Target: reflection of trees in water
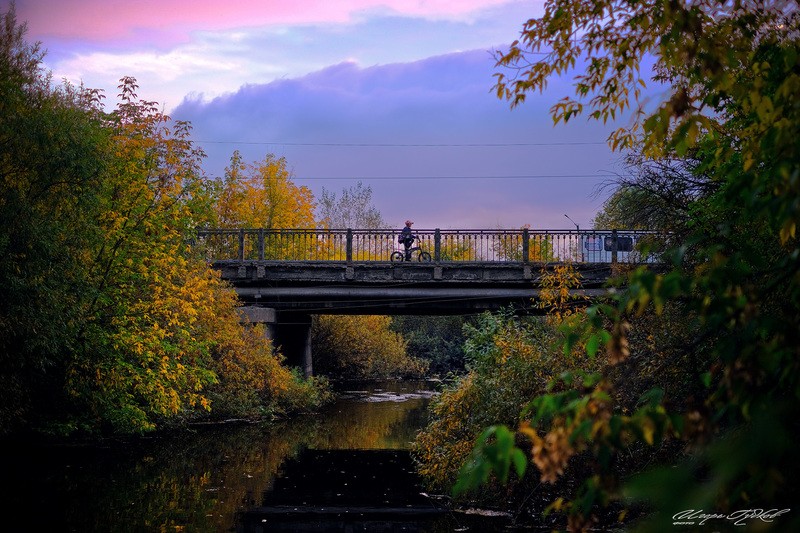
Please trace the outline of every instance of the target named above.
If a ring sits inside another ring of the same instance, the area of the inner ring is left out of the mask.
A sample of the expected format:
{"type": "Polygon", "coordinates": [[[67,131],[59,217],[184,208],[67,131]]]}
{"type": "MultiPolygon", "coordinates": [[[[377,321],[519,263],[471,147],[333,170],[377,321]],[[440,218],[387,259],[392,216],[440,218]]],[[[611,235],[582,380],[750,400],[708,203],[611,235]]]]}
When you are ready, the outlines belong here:
{"type": "Polygon", "coordinates": [[[322,416],[314,439],[309,445],[322,449],[408,449],[417,431],[424,425],[420,421],[425,415],[427,400],[421,399],[414,399],[403,402],[382,401],[378,402],[352,402],[334,405],[331,409],[336,415],[322,416]]]}
{"type": "Polygon", "coordinates": [[[406,448],[425,415],[425,399],[415,399],[404,402],[340,402],[323,412],[272,426],[229,425],[203,428],[167,438],[144,439],[135,445],[122,448],[43,451],[26,450],[15,455],[16,464],[6,481],[17,493],[18,501],[11,500],[18,512],[37,517],[44,508],[49,512],[39,523],[79,531],[143,531],[176,530],[211,532],[231,530],[237,511],[254,504],[260,504],[263,492],[271,487],[282,464],[306,447],[331,449],[406,448]]]}
{"type": "Polygon", "coordinates": [[[71,487],[51,487],[54,494],[73,493],[77,501],[65,508],[66,523],[80,531],[118,531],[169,530],[182,527],[192,531],[228,531],[234,523],[236,512],[244,506],[258,502],[263,491],[270,486],[281,464],[301,449],[301,443],[307,439],[306,426],[295,424],[268,429],[261,427],[221,427],[203,430],[177,438],[148,443],[135,451],[82,466],[71,487]]]}

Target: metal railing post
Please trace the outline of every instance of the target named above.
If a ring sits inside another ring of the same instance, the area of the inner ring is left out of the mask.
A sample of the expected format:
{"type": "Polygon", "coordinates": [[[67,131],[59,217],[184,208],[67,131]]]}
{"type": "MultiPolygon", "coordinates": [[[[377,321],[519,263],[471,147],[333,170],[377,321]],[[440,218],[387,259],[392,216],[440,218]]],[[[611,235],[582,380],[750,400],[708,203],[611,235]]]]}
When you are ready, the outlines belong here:
{"type": "Polygon", "coordinates": [[[346,235],[346,261],[351,264],[353,260],[353,233],[352,229],[348,228],[346,235]]]}
{"type": "Polygon", "coordinates": [[[258,257],[260,261],[265,260],[265,241],[264,228],[260,228],[258,236],[258,257]]]}
{"type": "Polygon", "coordinates": [[[528,264],[530,260],[530,255],[529,228],[522,228],[522,260],[524,264],[528,264]]]}
{"type": "Polygon", "coordinates": [[[612,251],[611,249],[612,254],[611,261],[612,265],[617,265],[618,253],[617,255],[618,250],[617,231],[616,229],[612,229],[612,251]]]}
{"type": "Polygon", "coordinates": [[[238,253],[239,261],[244,261],[245,253],[244,247],[245,243],[245,234],[244,229],[239,229],[238,242],[238,253]]]}
{"type": "Polygon", "coordinates": [[[441,258],[441,232],[439,228],[436,228],[434,235],[434,261],[439,263],[441,258]]]}

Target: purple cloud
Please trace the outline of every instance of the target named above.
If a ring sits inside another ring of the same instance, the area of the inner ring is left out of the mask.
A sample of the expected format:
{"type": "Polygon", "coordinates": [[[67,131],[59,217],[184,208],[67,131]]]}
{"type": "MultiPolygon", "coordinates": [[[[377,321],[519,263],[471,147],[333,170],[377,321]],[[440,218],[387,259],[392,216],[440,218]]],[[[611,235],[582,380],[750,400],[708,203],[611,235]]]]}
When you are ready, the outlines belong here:
{"type": "Polygon", "coordinates": [[[433,57],[420,61],[363,68],[353,63],[338,64],[303,77],[241,87],[240,91],[207,101],[189,97],[172,112],[174,118],[193,122],[195,138],[208,153],[207,170],[210,175],[221,175],[234,148],[241,151],[246,160],[257,160],[270,152],[287,158],[298,183],[310,186],[318,195],[323,187],[335,192],[360,180],[373,188],[375,201],[384,218],[396,225],[410,216],[419,228],[514,227],[530,224],[538,228],[568,228],[565,212],[585,228],[603,200],[594,196],[597,185],[617,169],[618,157],[604,143],[611,128],[582,118],[554,128],[548,109],[559,98],[570,93],[569,80],[553,80],[547,95],[531,95],[524,105],[512,110],[492,93],[494,60],[488,51],[476,50],[433,57]],[[492,144],[497,146],[462,146],[471,144],[492,144]]]}

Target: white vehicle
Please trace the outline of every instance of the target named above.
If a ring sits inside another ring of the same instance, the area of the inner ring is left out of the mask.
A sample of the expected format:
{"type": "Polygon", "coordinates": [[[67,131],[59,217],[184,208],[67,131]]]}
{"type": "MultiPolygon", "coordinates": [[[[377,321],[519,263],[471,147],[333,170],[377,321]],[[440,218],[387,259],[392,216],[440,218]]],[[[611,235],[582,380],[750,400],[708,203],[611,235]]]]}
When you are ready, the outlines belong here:
{"type": "Polygon", "coordinates": [[[652,237],[652,233],[620,230],[616,232],[608,231],[599,231],[595,233],[584,233],[580,235],[579,251],[582,262],[597,263],[610,263],[614,261],[614,255],[616,250],[616,261],[630,263],[654,262],[658,259],[652,254],[643,255],[641,244],[648,237],[652,237]]]}

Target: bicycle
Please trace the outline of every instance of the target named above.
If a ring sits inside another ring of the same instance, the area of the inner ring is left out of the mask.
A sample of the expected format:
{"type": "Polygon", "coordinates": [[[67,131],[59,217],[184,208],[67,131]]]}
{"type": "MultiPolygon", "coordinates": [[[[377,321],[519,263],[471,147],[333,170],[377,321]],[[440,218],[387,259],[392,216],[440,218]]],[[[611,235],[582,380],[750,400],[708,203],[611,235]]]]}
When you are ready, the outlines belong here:
{"type": "Polygon", "coordinates": [[[421,262],[430,262],[432,258],[430,253],[421,249],[418,245],[414,247],[411,247],[404,251],[396,250],[390,255],[391,262],[397,262],[412,261],[412,256],[416,253],[416,261],[421,262]]]}

